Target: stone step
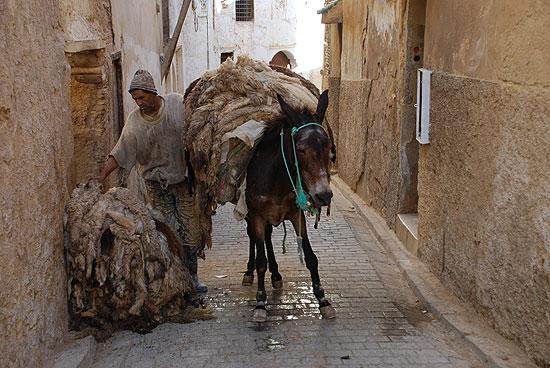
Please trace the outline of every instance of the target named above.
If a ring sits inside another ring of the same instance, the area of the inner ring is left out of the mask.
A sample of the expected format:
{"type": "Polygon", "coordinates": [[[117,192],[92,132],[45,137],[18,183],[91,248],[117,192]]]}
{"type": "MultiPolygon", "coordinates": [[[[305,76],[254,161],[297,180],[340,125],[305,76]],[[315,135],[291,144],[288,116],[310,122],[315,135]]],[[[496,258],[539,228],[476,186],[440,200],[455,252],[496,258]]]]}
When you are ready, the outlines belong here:
{"type": "Polygon", "coordinates": [[[410,213],[408,214],[398,214],[397,216],[398,218],[395,225],[395,231],[398,238],[408,251],[412,254],[416,256],[418,249],[418,213],[410,213]]]}
{"type": "Polygon", "coordinates": [[[52,367],[55,368],[88,368],[92,367],[96,350],[96,342],[94,336],[88,336],[78,340],[76,340],[64,348],[54,359],[52,367]]]}

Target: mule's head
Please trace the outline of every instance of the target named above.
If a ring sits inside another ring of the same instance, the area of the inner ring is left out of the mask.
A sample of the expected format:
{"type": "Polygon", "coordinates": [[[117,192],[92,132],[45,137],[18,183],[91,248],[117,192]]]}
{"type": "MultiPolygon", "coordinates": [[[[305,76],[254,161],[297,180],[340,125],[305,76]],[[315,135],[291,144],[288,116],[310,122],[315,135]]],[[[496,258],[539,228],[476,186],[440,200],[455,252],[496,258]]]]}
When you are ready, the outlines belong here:
{"type": "MultiPolygon", "coordinates": [[[[304,189],[309,195],[314,207],[318,208],[329,204],[333,195],[330,186],[330,175],[329,171],[330,159],[330,155],[332,144],[325,130],[321,127],[317,125],[313,125],[305,126],[307,123],[315,123],[322,124],[328,104],[328,91],[324,91],[321,95],[319,99],[316,111],[314,114],[306,110],[301,111],[297,111],[287,104],[281,96],[277,96],[282,110],[288,121],[291,128],[300,128],[302,125],[304,128],[298,130],[294,136],[295,146],[297,156],[301,172],[304,189]]],[[[289,159],[289,166],[293,160],[292,155],[289,159]]]]}

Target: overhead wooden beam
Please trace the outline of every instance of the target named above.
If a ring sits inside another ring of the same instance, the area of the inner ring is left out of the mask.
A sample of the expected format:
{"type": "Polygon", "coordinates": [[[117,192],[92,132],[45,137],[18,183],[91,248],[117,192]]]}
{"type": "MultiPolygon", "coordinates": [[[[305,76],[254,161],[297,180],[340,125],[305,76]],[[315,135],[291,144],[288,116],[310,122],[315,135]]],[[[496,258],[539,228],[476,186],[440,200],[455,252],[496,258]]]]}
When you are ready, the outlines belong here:
{"type": "Polygon", "coordinates": [[[173,35],[165,46],[164,49],[164,61],[161,67],[161,73],[162,79],[166,78],[172,61],[177,44],[183,25],[191,0],[184,0],[181,7],[177,23],[173,35]]]}

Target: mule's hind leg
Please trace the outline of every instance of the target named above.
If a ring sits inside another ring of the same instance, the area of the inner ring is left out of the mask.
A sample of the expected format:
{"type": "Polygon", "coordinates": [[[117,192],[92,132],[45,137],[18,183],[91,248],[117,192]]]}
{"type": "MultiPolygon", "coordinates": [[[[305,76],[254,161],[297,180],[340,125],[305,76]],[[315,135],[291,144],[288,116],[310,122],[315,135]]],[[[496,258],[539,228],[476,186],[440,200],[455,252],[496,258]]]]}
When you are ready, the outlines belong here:
{"type": "Polygon", "coordinates": [[[247,270],[243,276],[242,285],[249,286],[253,284],[254,277],[255,261],[255,248],[256,246],[254,240],[254,235],[251,226],[250,221],[246,218],[247,228],[247,234],[249,238],[249,258],[247,264],[247,270]]]}
{"type": "Polygon", "coordinates": [[[307,229],[304,215],[303,214],[293,222],[294,227],[297,235],[302,237],[302,246],[304,254],[306,266],[310,272],[312,283],[313,291],[319,303],[319,306],[322,317],[326,319],[331,319],[336,317],[336,312],[329,301],[325,296],[324,290],[321,284],[318,272],[318,260],[313,251],[307,235],[307,229]],[[301,235],[298,230],[298,229],[301,229],[301,235]],[[301,222],[298,227],[299,220],[301,222]]]}
{"type": "Polygon", "coordinates": [[[267,270],[267,261],[264,242],[265,226],[261,221],[257,220],[250,223],[252,224],[251,230],[256,247],[256,259],[255,266],[257,274],[257,283],[256,306],[254,310],[253,319],[254,322],[265,322],[267,318],[266,304],[267,296],[265,288],[265,274],[267,270]]]}
{"type": "Polygon", "coordinates": [[[277,264],[273,248],[272,239],[271,240],[273,229],[273,225],[267,225],[265,231],[265,243],[267,254],[268,264],[271,275],[271,279],[272,285],[274,289],[282,289],[283,285],[282,277],[278,270],[278,264],[277,264]]]}

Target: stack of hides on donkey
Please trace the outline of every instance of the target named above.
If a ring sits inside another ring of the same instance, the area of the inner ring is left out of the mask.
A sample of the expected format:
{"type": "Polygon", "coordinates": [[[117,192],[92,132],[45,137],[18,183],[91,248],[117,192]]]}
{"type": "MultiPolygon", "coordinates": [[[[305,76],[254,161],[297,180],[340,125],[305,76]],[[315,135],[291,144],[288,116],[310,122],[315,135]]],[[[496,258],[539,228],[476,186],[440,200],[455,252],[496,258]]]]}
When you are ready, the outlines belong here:
{"type": "Polygon", "coordinates": [[[304,252],[307,266],[311,273],[314,294],[318,299],[323,317],[334,318],[335,311],[325,297],[318,273],[317,259],[308,240],[303,211],[319,212],[321,207],[329,204],[332,194],[330,189],[329,156],[333,147],[330,130],[323,127],[324,114],[328,103],[327,93],[320,96],[316,87],[293,72],[241,56],[236,63],[229,59],[217,70],[207,73],[188,88],[185,99],[187,134],[184,140],[196,178],[196,215],[201,216],[204,243],[210,245],[211,216],[217,204],[230,201],[237,204],[238,219],[246,216],[251,248],[247,274],[251,274],[255,267],[258,274],[257,306],[252,320],[263,323],[267,317],[265,306],[266,296],[264,281],[266,266],[266,250],[274,288],[282,287],[282,278],[278,272],[271,241],[271,229],[285,220],[291,221],[304,252]],[[301,191],[302,181],[298,178],[301,171],[304,179],[303,184],[307,194],[301,191]],[[282,158],[282,152],[286,152],[287,162],[282,158]],[[298,170],[298,161],[302,161],[302,168],[298,170]],[[254,250],[257,254],[254,261],[254,250]]]}
{"type": "Polygon", "coordinates": [[[87,184],[80,184],[72,193],[66,208],[65,243],[69,306],[72,329],[90,327],[109,331],[120,328],[143,332],[147,332],[160,323],[167,321],[187,321],[200,318],[207,318],[209,311],[192,308],[189,302],[194,296],[195,291],[184,259],[180,241],[175,232],[163,222],[159,214],[154,215],[127,188],[112,188],[102,195],[99,183],[91,182],[87,184]]]}
{"type": "MultiPolygon", "coordinates": [[[[211,217],[216,205],[228,202],[237,203],[241,193],[240,189],[245,177],[247,164],[253,153],[253,146],[261,137],[266,127],[265,122],[271,121],[282,114],[276,95],[282,96],[288,104],[297,109],[307,109],[315,111],[319,94],[317,87],[302,77],[285,68],[269,65],[241,55],[236,62],[229,58],[217,70],[209,71],[189,86],[185,94],[185,111],[187,131],[184,141],[189,153],[196,181],[196,193],[195,214],[201,218],[203,244],[211,246],[211,217]],[[249,134],[239,134],[239,129],[246,131],[249,134]]],[[[246,213],[236,213],[240,220],[246,213]]]]}

